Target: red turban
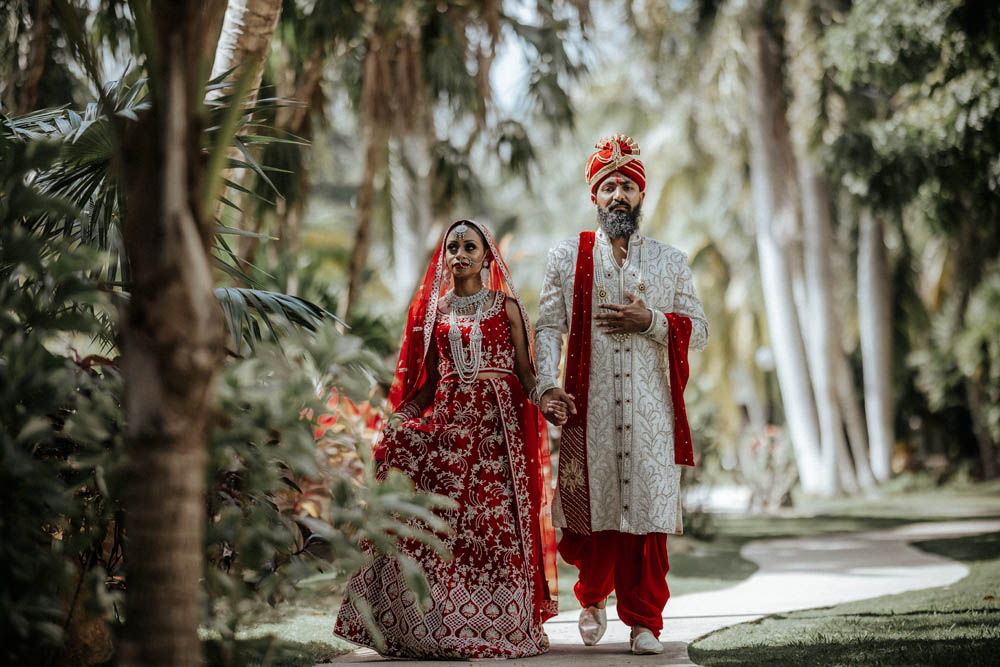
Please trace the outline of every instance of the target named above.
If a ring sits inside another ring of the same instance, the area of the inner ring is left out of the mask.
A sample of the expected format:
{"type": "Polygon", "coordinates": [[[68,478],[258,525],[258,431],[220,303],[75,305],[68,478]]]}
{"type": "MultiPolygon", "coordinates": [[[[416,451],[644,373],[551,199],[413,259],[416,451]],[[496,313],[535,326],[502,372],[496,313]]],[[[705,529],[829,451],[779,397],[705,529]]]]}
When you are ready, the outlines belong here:
{"type": "Polygon", "coordinates": [[[645,190],[646,183],[644,166],[637,157],[640,152],[638,145],[631,137],[621,134],[615,134],[599,140],[595,146],[598,150],[589,157],[586,169],[586,178],[593,194],[610,173],[618,171],[625,175],[637,183],[641,191],[645,190]]]}

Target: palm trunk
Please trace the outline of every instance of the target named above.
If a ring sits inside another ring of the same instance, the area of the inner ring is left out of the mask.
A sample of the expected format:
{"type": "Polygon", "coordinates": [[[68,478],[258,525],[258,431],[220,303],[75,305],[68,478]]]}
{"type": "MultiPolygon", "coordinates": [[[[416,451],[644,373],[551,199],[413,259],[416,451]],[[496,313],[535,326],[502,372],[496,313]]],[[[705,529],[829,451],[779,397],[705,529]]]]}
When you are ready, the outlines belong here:
{"type": "Polygon", "coordinates": [[[47,52],[48,39],[51,25],[52,7],[52,0],[38,0],[32,20],[33,26],[27,66],[23,72],[17,102],[19,113],[25,114],[33,110],[36,104],[39,85],[44,71],[47,52]]]}
{"type": "MultiPolygon", "coordinates": [[[[235,67],[234,76],[250,76],[246,101],[251,102],[256,99],[263,75],[264,66],[281,11],[282,0],[228,0],[212,68],[212,77],[214,78],[235,67]],[[243,71],[246,67],[251,68],[249,72],[243,71]]],[[[259,239],[255,237],[242,237],[237,240],[237,255],[244,266],[252,263],[259,239]]],[[[244,198],[244,194],[229,187],[226,194],[229,200],[238,202],[244,198]]],[[[252,231],[259,233],[262,228],[262,220],[256,220],[252,231]]],[[[243,186],[248,177],[247,172],[240,172],[238,180],[243,186]]],[[[219,89],[209,95],[221,96],[233,89],[219,89]]],[[[232,181],[235,174],[234,170],[226,169],[226,178],[232,181]]],[[[217,216],[221,218],[225,205],[220,202],[217,208],[217,216]]],[[[230,152],[230,157],[239,158],[239,151],[233,147],[230,152]]]]}
{"type": "Polygon", "coordinates": [[[890,465],[893,441],[891,366],[891,328],[890,279],[881,218],[872,215],[871,210],[864,208],[859,216],[859,239],[857,293],[860,341],[862,353],[864,384],[864,399],[869,438],[871,467],[874,477],[881,483],[892,477],[890,465]]]}
{"type": "Polygon", "coordinates": [[[823,491],[827,494],[834,494],[840,491],[838,479],[848,491],[856,488],[844,438],[836,378],[838,357],[843,355],[833,314],[830,255],[833,250],[829,211],[830,204],[825,180],[811,168],[807,159],[801,159],[799,172],[803,206],[804,258],[807,291],[808,346],[812,383],[818,415],[822,458],[824,472],[823,491]]]}
{"type": "Polygon", "coordinates": [[[981,379],[966,378],[965,382],[966,392],[973,424],[973,429],[979,448],[983,480],[994,480],[998,475],[996,447],[990,431],[986,414],[985,396],[986,392],[981,379]]]}
{"type": "Polygon", "coordinates": [[[871,467],[868,440],[864,416],[859,406],[857,390],[846,354],[842,353],[837,357],[837,384],[839,401],[852,457],[853,457],[855,475],[861,490],[868,491],[875,487],[876,483],[871,467]]]}
{"type": "Polygon", "coordinates": [[[243,66],[253,67],[249,90],[255,91],[259,88],[263,74],[263,64],[269,51],[275,29],[281,12],[282,0],[229,0],[218,44],[212,69],[213,78],[234,67],[243,66]]]}
{"type": "Polygon", "coordinates": [[[748,128],[750,142],[750,173],[759,262],[770,337],[773,346],[778,382],[802,486],[807,493],[820,493],[825,491],[817,421],[799,323],[792,292],[792,282],[787,251],[781,231],[794,227],[795,203],[792,194],[795,190],[795,175],[788,128],[782,98],[781,73],[775,40],[760,26],[749,29],[749,90],[751,106],[748,128]]]}
{"type": "Polygon", "coordinates": [[[118,665],[195,666],[203,663],[198,635],[203,557],[205,431],[211,408],[214,377],[222,361],[224,337],[221,312],[214,296],[209,251],[211,225],[200,218],[199,186],[203,180],[199,112],[201,100],[192,98],[208,68],[198,66],[220,22],[225,3],[204,0],[154,6],[153,19],[158,28],[158,67],[150,72],[153,106],[126,135],[121,168],[128,195],[124,237],[133,279],[132,296],[122,328],[122,370],[126,382],[127,440],[130,470],[126,487],[128,552],[125,632],[118,665]]]}

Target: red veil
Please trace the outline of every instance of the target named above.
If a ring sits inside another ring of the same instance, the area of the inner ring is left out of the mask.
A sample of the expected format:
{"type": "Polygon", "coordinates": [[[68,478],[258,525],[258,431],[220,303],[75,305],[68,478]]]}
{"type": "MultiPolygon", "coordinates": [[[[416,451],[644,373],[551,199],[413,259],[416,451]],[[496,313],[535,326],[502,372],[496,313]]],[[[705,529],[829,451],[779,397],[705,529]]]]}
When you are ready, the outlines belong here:
{"type": "MultiPolygon", "coordinates": [[[[489,278],[484,284],[491,289],[503,292],[517,303],[527,334],[532,371],[534,371],[533,337],[530,321],[493,236],[486,226],[475,221],[462,219],[451,224],[442,237],[410,305],[393,382],[389,392],[388,401],[390,409],[396,410],[418,391],[426,379],[426,361],[432,340],[440,300],[453,286],[452,274],[444,264],[444,247],[448,232],[456,225],[462,223],[475,227],[485,239],[490,252],[489,278]]],[[[556,544],[551,512],[553,492],[547,428],[543,417],[534,405],[525,399],[519,415],[524,436],[526,460],[533,469],[528,471],[531,479],[535,480],[532,505],[538,508],[538,537],[541,546],[536,579],[541,585],[536,587],[536,610],[540,610],[542,620],[555,615],[557,601],[556,544]]]]}

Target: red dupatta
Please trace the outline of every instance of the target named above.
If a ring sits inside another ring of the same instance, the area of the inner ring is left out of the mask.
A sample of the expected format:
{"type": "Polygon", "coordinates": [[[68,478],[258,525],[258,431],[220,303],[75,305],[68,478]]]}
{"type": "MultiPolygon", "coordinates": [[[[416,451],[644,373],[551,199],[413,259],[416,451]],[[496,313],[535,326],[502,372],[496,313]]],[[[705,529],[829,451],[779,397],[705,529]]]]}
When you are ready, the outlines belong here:
{"type": "MultiPolygon", "coordinates": [[[[462,223],[476,228],[487,242],[490,260],[489,276],[484,286],[504,293],[516,301],[527,335],[532,372],[535,373],[531,323],[494,237],[486,226],[475,221],[462,219],[452,223],[445,232],[417,289],[409,308],[394,379],[389,391],[388,406],[394,411],[411,399],[427,379],[427,358],[433,339],[440,300],[453,286],[453,278],[444,261],[446,236],[455,225],[462,223]]],[[[553,492],[548,435],[545,421],[538,409],[525,399],[519,413],[529,467],[529,478],[535,481],[531,490],[532,504],[538,511],[539,548],[535,607],[543,621],[556,613],[557,598],[556,542],[551,513],[553,492]]]]}
{"type": "MultiPolygon", "coordinates": [[[[593,290],[593,252],[595,241],[595,232],[581,232],[575,272],[572,310],[565,376],[565,391],[573,396],[577,411],[563,427],[560,443],[559,463],[560,471],[558,483],[561,503],[568,530],[588,536],[591,532],[589,473],[587,463],[587,422],[591,345],[593,290]]],[[[692,327],[691,318],[675,313],[665,313],[669,329],[668,346],[670,391],[674,417],[675,435],[674,442],[675,464],[694,466],[690,431],[683,395],[689,377],[688,348],[692,327]]]]}

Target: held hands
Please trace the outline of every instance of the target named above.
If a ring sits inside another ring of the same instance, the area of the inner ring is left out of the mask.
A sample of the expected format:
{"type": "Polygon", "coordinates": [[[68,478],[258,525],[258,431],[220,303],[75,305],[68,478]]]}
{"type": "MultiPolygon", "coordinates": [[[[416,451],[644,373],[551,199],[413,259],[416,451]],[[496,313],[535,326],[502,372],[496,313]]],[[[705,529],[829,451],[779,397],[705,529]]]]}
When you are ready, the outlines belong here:
{"type": "Polygon", "coordinates": [[[576,414],[576,409],[573,395],[565,393],[561,388],[553,387],[546,391],[542,396],[539,402],[539,409],[546,420],[555,425],[560,426],[566,423],[570,414],[576,414]]]}
{"type": "Polygon", "coordinates": [[[643,300],[626,291],[624,296],[630,301],[626,305],[603,303],[599,306],[606,311],[595,316],[597,326],[603,330],[605,334],[632,333],[640,333],[648,329],[652,320],[651,312],[646,306],[643,300]]]}

